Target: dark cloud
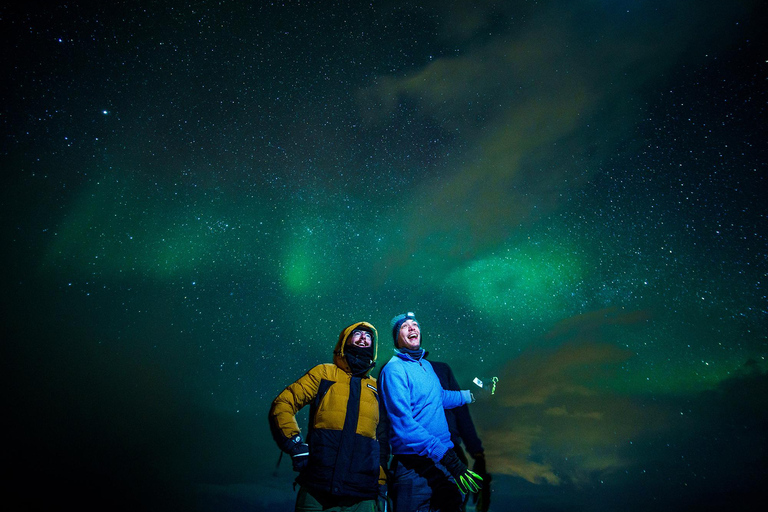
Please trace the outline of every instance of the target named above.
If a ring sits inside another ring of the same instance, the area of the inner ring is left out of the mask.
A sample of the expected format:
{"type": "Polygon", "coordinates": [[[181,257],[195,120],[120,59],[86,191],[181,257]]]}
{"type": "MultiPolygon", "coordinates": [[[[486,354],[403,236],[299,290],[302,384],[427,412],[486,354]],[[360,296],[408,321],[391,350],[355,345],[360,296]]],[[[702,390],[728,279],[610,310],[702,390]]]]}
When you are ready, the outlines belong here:
{"type": "MultiPolygon", "coordinates": [[[[755,361],[747,363],[739,373],[721,382],[715,389],[701,392],[631,393],[616,391],[622,378],[621,364],[635,355],[607,341],[600,327],[618,324],[629,325],[647,320],[644,312],[599,311],[562,322],[543,338],[557,338],[559,344],[549,348],[532,348],[508,364],[500,374],[497,394],[474,405],[473,412],[483,436],[490,466],[496,473],[524,479],[531,484],[549,487],[528,510],[546,510],[543,505],[553,493],[560,493],[572,504],[559,510],[586,510],[616,507],[626,510],[694,510],[717,510],[729,503],[741,510],[763,488],[768,454],[763,432],[768,421],[765,404],[768,390],[768,376],[755,361]]],[[[523,490],[519,498],[525,503],[523,490]]]]}

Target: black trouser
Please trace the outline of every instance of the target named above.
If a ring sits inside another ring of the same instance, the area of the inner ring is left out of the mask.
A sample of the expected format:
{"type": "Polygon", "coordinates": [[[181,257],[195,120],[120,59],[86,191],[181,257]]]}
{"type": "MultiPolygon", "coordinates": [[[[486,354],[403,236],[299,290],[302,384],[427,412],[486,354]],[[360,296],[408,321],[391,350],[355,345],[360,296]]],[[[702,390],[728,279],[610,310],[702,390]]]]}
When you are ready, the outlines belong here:
{"type": "Polygon", "coordinates": [[[460,512],[463,504],[463,497],[445,468],[441,465],[437,465],[427,457],[415,455],[395,455],[392,462],[391,468],[394,479],[391,491],[395,512],[460,512]]]}

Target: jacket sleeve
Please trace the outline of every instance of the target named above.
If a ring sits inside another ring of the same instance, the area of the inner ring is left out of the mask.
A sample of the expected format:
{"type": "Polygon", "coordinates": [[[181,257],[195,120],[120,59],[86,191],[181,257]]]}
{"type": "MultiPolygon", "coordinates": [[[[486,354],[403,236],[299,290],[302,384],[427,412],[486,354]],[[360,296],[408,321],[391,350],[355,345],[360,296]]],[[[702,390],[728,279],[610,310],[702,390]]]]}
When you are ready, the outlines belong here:
{"type": "Polygon", "coordinates": [[[442,397],[444,409],[453,409],[461,406],[471,401],[471,395],[468,391],[464,392],[460,391],[460,387],[449,365],[445,363],[430,361],[430,364],[438,378],[443,389],[442,397]]]}
{"type": "MultiPolygon", "coordinates": [[[[464,443],[469,453],[474,457],[476,454],[484,452],[484,450],[472,420],[468,406],[465,404],[452,410],[454,416],[456,428],[461,439],[464,443]]],[[[444,368],[446,375],[446,381],[444,388],[452,390],[459,390],[460,387],[449,365],[444,364],[444,368]]]]}
{"type": "Polygon", "coordinates": [[[451,447],[440,442],[440,440],[433,436],[414,419],[410,405],[410,392],[407,378],[402,370],[389,364],[382,373],[379,380],[384,403],[392,431],[396,432],[415,453],[428,457],[437,463],[451,447]]]}
{"type": "Polygon", "coordinates": [[[443,405],[443,409],[451,409],[470,403],[471,399],[471,395],[469,391],[454,391],[442,389],[443,405]]]}
{"type": "Polygon", "coordinates": [[[300,409],[313,400],[317,393],[323,373],[323,365],[319,365],[309,370],[306,374],[290,385],[276,397],[271,406],[269,413],[269,423],[273,438],[281,450],[285,451],[293,437],[301,433],[295,415],[300,409]]]}
{"type": "Polygon", "coordinates": [[[459,434],[466,447],[468,452],[474,457],[479,453],[483,453],[484,449],[481,441],[478,435],[470,414],[468,406],[465,405],[454,409],[456,424],[459,434]]]}

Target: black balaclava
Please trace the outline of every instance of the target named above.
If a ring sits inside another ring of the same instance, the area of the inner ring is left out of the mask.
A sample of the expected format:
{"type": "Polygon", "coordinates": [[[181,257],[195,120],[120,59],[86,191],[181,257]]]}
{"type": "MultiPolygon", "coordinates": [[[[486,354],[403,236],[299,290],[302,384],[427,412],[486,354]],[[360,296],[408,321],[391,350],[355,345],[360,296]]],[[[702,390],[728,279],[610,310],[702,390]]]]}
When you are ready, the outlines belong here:
{"type": "Polygon", "coordinates": [[[360,347],[353,345],[347,345],[344,349],[344,354],[353,376],[363,376],[376,365],[373,359],[373,346],[365,347],[360,347]]]}

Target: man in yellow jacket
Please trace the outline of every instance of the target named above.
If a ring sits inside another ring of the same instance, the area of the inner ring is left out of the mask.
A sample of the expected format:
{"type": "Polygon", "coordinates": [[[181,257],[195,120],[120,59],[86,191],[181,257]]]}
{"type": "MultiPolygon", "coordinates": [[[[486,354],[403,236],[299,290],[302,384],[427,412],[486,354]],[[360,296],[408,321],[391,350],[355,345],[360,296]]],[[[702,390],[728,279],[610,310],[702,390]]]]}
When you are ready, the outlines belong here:
{"type": "Polygon", "coordinates": [[[343,329],[333,351],[333,363],[321,364],[314,367],[279,394],[272,404],[269,415],[269,422],[273,437],[280,448],[292,457],[294,469],[299,472],[296,482],[300,485],[296,503],[296,512],[325,511],[372,512],[376,510],[380,484],[384,483],[384,473],[380,463],[380,451],[376,431],[379,420],[379,400],[376,380],[369,373],[375,365],[378,339],[375,327],[368,322],[357,322],[343,329]],[[303,439],[295,415],[306,404],[310,404],[309,426],[307,436],[303,439]]]}

